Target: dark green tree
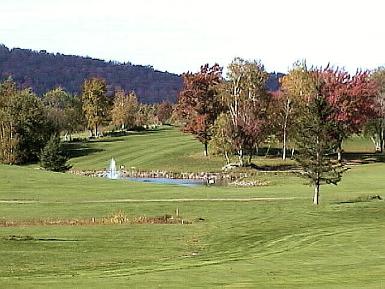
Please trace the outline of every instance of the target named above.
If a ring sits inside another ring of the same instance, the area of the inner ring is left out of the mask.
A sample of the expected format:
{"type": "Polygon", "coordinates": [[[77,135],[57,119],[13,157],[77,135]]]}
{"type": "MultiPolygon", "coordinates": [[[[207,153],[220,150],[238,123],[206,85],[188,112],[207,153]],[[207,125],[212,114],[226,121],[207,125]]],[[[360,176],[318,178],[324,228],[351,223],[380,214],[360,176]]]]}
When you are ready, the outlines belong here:
{"type": "Polygon", "coordinates": [[[0,162],[11,164],[19,164],[33,161],[37,161],[41,150],[45,145],[54,127],[47,117],[47,113],[41,101],[30,89],[18,90],[11,78],[0,84],[0,162]]]}
{"type": "Polygon", "coordinates": [[[76,131],[84,130],[85,126],[85,121],[83,115],[81,102],[79,97],[70,94],[63,89],[59,87],[49,91],[43,95],[42,101],[47,111],[48,118],[54,125],[56,132],[64,133],[66,137],[76,131]]]}
{"type": "Polygon", "coordinates": [[[40,162],[42,167],[47,170],[58,172],[63,172],[71,168],[67,163],[68,158],[63,149],[59,136],[55,134],[51,136],[50,140],[47,142],[46,146],[42,149],[40,157],[40,162]]]}
{"type": "Polygon", "coordinates": [[[304,110],[299,125],[299,129],[296,135],[296,142],[298,146],[299,153],[296,158],[302,169],[302,176],[308,179],[310,183],[314,188],[313,204],[319,205],[320,184],[332,184],[336,185],[341,180],[342,174],[345,170],[341,164],[331,159],[331,156],[335,151],[338,146],[338,142],[334,136],[335,127],[331,117],[333,112],[325,97],[320,94],[320,87],[317,87],[315,96],[311,97],[304,110]]]}

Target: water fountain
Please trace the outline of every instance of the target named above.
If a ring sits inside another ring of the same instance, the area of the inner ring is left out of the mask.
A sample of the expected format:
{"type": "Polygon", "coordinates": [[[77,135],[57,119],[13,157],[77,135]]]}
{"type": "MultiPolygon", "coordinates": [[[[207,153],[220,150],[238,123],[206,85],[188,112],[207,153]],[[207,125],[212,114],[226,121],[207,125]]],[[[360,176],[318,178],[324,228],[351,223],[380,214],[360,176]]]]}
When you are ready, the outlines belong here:
{"type": "Polygon", "coordinates": [[[116,167],[116,163],[113,157],[110,161],[109,168],[107,170],[107,178],[112,179],[118,179],[120,174],[119,175],[119,171],[117,171],[116,167]]]}

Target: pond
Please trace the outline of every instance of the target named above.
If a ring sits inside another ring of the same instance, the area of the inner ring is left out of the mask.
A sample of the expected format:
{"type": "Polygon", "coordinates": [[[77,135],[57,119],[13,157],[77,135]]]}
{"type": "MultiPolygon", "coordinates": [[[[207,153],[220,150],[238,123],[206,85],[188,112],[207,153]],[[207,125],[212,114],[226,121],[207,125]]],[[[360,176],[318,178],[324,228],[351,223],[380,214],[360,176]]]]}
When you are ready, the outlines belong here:
{"type": "Polygon", "coordinates": [[[194,179],[186,179],[158,178],[139,178],[141,177],[136,178],[130,177],[126,177],[128,178],[123,178],[131,181],[148,183],[163,184],[169,184],[185,186],[192,187],[194,186],[205,185],[207,184],[206,180],[194,179]]]}

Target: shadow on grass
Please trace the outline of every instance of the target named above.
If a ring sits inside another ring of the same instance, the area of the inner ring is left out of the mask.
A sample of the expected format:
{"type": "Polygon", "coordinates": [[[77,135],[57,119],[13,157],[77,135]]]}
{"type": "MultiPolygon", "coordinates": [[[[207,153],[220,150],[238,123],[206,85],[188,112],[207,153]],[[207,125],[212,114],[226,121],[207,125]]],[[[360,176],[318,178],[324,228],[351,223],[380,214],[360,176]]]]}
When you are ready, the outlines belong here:
{"type": "Polygon", "coordinates": [[[3,239],[13,241],[36,241],[55,242],[77,242],[80,240],[73,239],[69,239],[51,238],[37,238],[27,235],[20,235],[22,236],[14,235],[10,235],[3,239]]]}
{"type": "Polygon", "coordinates": [[[349,162],[354,162],[358,164],[365,164],[381,162],[385,162],[385,155],[382,153],[378,153],[358,152],[345,152],[341,155],[343,159],[349,162]]]}
{"type": "Polygon", "coordinates": [[[80,142],[78,143],[64,143],[63,145],[64,149],[67,154],[69,158],[73,158],[90,155],[91,154],[103,151],[103,149],[90,148],[87,142],[80,142]]]}
{"type": "Polygon", "coordinates": [[[258,171],[288,171],[296,169],[298,169],[298,166],[294,165],[287,164],[269,165],[263,165],[261,166],[253,163],[247,166],[258,171]]]}
{"type": "Polygon", "coordinates": [[[109,132],[104,135],[104,137],[89,139],[88,142],[89,142],[109,143],[114,142],[123,141],[125,140],[121,138],[123,137],[130,136],[135,136],[146,135],[158,133],[166,129],[146,129],[148,130],[144,130],[124,131],[117,131],[109,132]]]}
{"type": "Polygon", "coordinates": [[[384,199],[379,195],[364,195],[353,199],[344,201],[336,202],[336,204],[349,204],[365,202],[377,201],[381,201],[384,199]]]}

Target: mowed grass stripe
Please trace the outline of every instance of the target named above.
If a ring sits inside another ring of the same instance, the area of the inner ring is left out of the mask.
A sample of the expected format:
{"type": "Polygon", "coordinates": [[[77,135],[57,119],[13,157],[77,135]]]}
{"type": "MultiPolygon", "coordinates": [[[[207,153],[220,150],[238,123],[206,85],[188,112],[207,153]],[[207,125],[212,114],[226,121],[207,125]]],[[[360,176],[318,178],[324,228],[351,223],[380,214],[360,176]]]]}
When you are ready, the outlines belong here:
{"type": "Polygon", "coordinates": [[[94,141],[87,144],[90,149],[101,149],[102,151],[85,156],[76,158],[71,161],[75,169],[77,168],[88,169],[86,168],[101,169],[106,167],[108,161],[113,157],[121,164],[128,166],[155,164],[161,160],[163,155],[168,155],[172,157],[179,155],[183,152],[184,156],[190,152],[196,152],[200,146],[191,136],[183,134],[174,130],[168,129],[163,132],[166,136],[158,137],[159,133],[151,133],[138,136],[132,135],[121,138],[117,141],[103,142],[94,141]]]}

